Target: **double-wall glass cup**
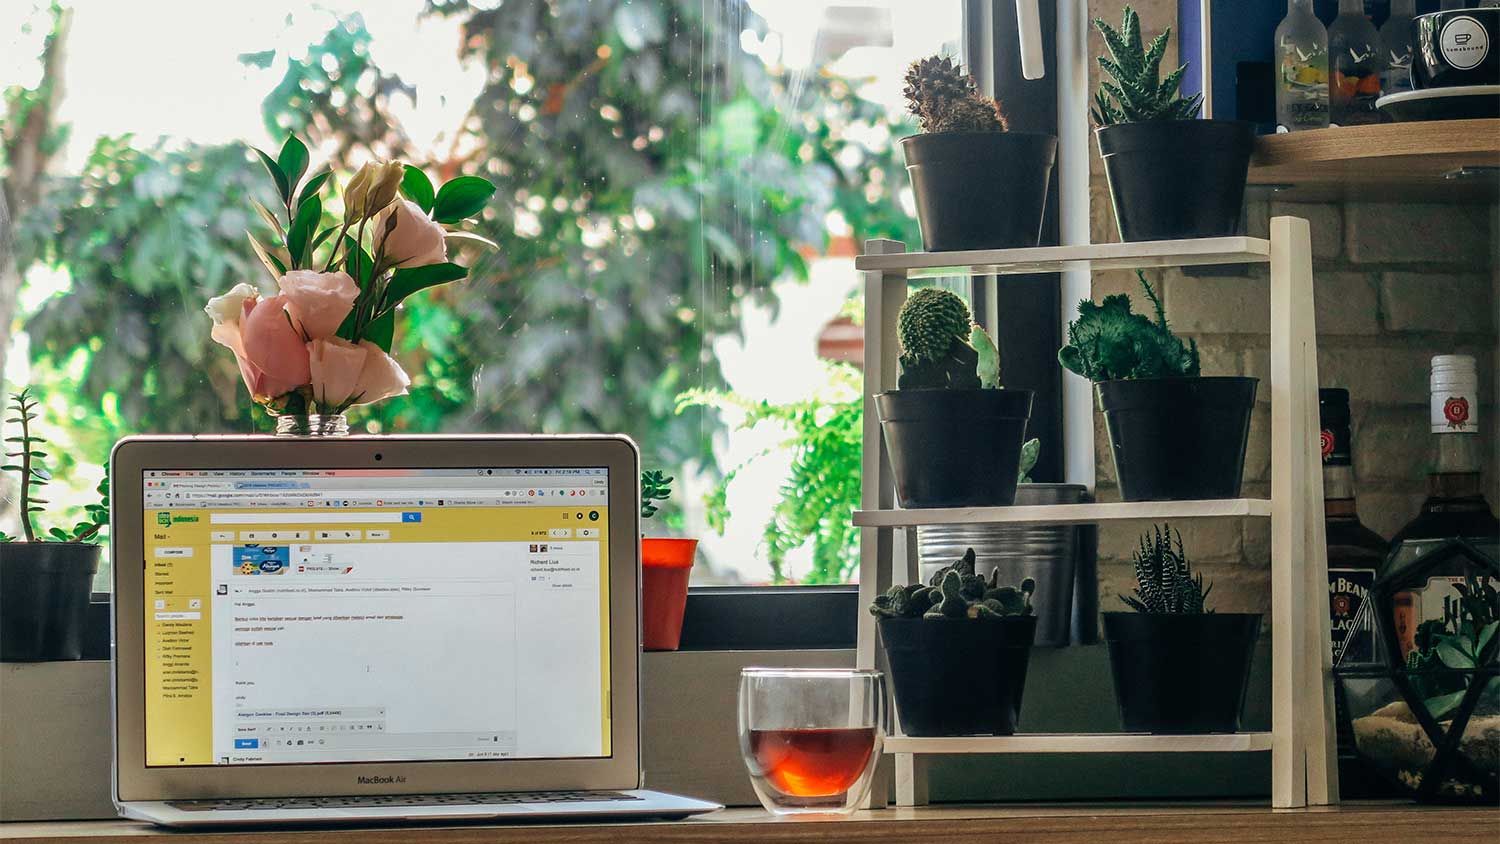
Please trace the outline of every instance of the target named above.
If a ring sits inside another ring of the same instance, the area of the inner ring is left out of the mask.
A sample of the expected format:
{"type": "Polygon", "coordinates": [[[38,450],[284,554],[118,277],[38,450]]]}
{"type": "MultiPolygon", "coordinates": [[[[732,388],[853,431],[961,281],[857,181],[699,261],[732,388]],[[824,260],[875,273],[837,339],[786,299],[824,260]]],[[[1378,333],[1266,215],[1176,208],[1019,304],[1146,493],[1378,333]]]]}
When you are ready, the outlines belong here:
{"type": "Polygon", "coordinates": [[[824,813],[849,813],[864,805],[888,727],[888,710],[884,678],[879,671],[850,669],[791,669],[751,667],[742,671],[739,693],[739,733],[741,749],[754,788],[765,808],[775,814],[824,813]]]}

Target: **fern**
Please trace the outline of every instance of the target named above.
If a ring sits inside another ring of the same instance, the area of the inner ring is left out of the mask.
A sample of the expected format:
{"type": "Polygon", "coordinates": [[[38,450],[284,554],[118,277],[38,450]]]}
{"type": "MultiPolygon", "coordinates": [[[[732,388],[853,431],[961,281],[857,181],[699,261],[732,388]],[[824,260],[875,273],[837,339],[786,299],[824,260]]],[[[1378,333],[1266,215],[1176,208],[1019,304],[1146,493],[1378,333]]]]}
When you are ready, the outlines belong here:
{"type": "Polygon", "coordinates": [[[1202,99],[1201,94],[1184,99],[1177,91],[1188,66],[1184,64],[1160,79],[1160,68],[1171,34],[1170,26],[1147,46],[1143,46],[1139,15],[1128,4],[1124,9],[1121,27],[1118,32],[1100,18],[1093,22],[1103,38],[1111,56],[1098,58],[1099,65],[1114,81],[1102,81],[1094,99],[1093,120],[1101,127],[1122,123],[1193,119],[1198,114],[1202,99]]]}

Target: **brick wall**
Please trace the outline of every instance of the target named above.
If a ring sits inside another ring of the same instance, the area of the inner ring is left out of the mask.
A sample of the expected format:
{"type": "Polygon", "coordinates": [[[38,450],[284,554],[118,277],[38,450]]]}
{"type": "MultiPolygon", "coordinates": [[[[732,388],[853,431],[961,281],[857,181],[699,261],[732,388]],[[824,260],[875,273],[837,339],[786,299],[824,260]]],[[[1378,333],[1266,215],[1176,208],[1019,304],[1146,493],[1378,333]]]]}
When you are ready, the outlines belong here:
{"type": "MultiPolygon", "coordinates": [[[[1497,469],[1497,309],[1500,305],[1500,210],[1493,206],[1388,203],[1310,204],[1249,202],[1247,233],[1266,237],[1270,216],[1298,215],[1311,221],[1321,386],[1341,386],[1351,390],[1352,429],[1360,518],[1387,538],[1414,516],[1425,495],[1425,478],[1433,447],[1426,423],[1429,361],[1434,353],[1468,353],[1478,358],[1489,501],[1500,504],[1500,473],[1497,469]]],[[[1241,275],[1165,270],[1148,275],[1163,295],[1169,321],[1178,333],[1199,342],[1204,375],[1249,375],[1262,379],[1245,466],[1245,495],[1269,496],[1270,460],[1268,271],[1258,266],[1241,275]]],[[[1265,520],[1225,520],[1181,522],[1185,550],[1215,587],[1211,604],[1221,611],[1266,611],[1269,606],[1269,524],[1265,520]]],[[[1134,584],[1128,558],[1140,526],[1104,525],[1100,535],[1101,609],[1116,609],[1134,584]]],[[[1101,165],[1094,155],[1090,226],[1094,242],[1118,240],[1101,165]]],[[[1102,416],[1095,414],[1096,477],[1101,500],[1119,499],[1102,416]]],[[[1175,20],[1176,0],[1136,0],[1147,39],[1175,20]]],[[[1093,284],[1094,299],[1126,291],[1141,305],[1134,273],[1096,273],[1093,284]]],[[[1118,22],[1121,0],[1090,0],[1091,15],[1118,22]]],[[[1096,52],[1103,47],[1094,33],[1089,46],[1096,52]]]]}

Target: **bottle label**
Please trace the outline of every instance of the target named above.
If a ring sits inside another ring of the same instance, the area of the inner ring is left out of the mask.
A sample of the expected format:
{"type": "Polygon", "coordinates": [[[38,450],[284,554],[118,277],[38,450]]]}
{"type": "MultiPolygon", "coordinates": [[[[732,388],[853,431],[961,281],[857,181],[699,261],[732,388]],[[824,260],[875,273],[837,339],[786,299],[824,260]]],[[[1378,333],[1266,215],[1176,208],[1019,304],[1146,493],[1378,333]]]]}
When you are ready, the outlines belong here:
{"type": "Polygon", "coordinates": [[[1376,661],[1375,638],[1372,613],[1363,610],[1376,577],[1374,569],[1356,568],[1329,568],[1329,612],[1333,665],[1370,663],[1376,661]]]}
{"type": "Polygon", "coordinates": [[[1350,429],[1346,426],[1325,426],[1320,433],[1320,448],[1323,466],[1351,466],[1350,429]]]}
{"type": "Polygon", "coordinates": [[[1477,405],[1471,392],[1459,390],[1436,390],[1431,393],[1430,416],[1430,431],[1436,433],[1473,432],[1478,431],[1477,405]]]}
{"type": "Polygon", "coordinates": [[[1453,67],[1459,70],[1468,70],[1479,66],[1487,57],[1490,47],[1488,32],[1482,23],[1473,17],[1465,15],[1453,18],[1445,24],[1440,34],[1439,45],[1444,60],[1453,67]]]}
{"type": "Polygon", "coordinates": [[[1448,575],[1431,576],[1423,589],[1397,593],[1393,598],[1394,624],[1403,662],[1418,645],[1423,625],[1430,623],[1447,632],[1456,632],[1461,615],[1461,596],[1456,586],[1465,582],[1464,576],[1448,575]]]}

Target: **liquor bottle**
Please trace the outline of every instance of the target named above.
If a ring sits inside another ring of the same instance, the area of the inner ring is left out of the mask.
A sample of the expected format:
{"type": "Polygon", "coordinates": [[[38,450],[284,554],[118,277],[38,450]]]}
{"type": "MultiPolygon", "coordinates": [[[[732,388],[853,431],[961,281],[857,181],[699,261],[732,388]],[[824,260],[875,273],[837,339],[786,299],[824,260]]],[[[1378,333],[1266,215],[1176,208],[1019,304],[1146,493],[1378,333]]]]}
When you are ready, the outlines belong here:
{"type": "Polygon", "coordinates": [[[1330,85],[1330,124],[1341,126],[1378,123],[1382,119],[1374,104],[1381,94],[1381,74],[1385,67],[1384,54],[1377,30],[1365,14],[1363,0],[1339,0],[1339,15],[1328,29],[1330,85]]]}
{"type": "Polygon", "coordinates": [[[1277,132],[1288,132],[1328,127],[1329,123],[1329,87],[1328,36],[1326,28],[1314,14],[1312,0],[1288,0],[1288,13],[1275,32],[1275,45],[1277,68],[1276,91],[1277,132]]]}
{"type": "Polygon", "coordinates": [[[1391,0],[1389,16],[1378,32],[1387,60],[1387,67],[1382,76],[1382,90],[1385,95],[1412,90],[1413,86],[1410,73],[1415,47],[1415,0],[1391,0]]]}
{"type": "MultiPolygon", "coordinates": [[[[1374,664],[1377,658],[1373,616],[1369,610],[1362,611],[1388,549],[1388,542],[1360,522],[1356,511],[1348,391],[1340,388],[1319,389],[1319,409],[1329,590],[1329,613],[1333,665],[1374,664]]],[[[1342,683],[1334,683],[1335,705],[1338,710],[1337,754],[1341,796],[1352,799],[1368,799],[1394,796],[1376,771],[1358,755],[1342,683]]]]}

